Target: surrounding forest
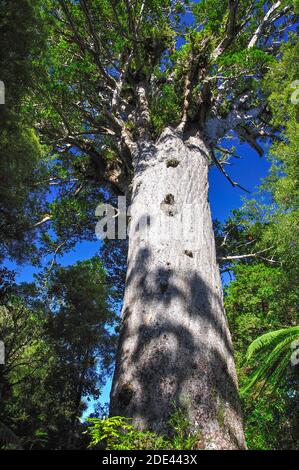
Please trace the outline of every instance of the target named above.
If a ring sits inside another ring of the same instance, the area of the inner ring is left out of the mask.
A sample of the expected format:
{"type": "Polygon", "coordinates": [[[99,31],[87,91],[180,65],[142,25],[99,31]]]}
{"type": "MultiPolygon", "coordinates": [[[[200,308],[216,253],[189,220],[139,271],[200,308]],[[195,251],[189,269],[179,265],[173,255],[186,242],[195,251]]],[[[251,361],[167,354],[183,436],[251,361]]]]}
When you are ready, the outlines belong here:
{"type": "Polygon", "coordinates": [[[5,103],[0,105],[0,340],[6,351],[0,364],[0,449],[117,449],[208,449],[293,450],[299,447],[298,207],[299,83],[298,0],[166,0],[0,0],[0,79],[5,87],[5,103]],[[185,241],[157,240],[149,228],[149,241],[142,238],[142,229],[130,230],[130,239],[101,240],[97,256],[65,266],[60,258],[87,241],[95,241],[96,207],[117,206],[117,197],[125,195],[132,204],[127,223],[162,212],[162,232],[178,224],[180,209],[187,192],[196,202],[195,220],[185,222],[195,227],[196,240],[191,247],[185,241]],[[231,185],[244,194],[242,206],[232,211],[225,221],[211,220],[208,202],[208,169],[215,168],[222,174],[223,185],[231,185]],[[230,176],[230,165],[237,167],[239,158],[247,158],[245,143],[270,163],[268,174],[252,194],[230,176]],[[27,263],[37,268],[34,282],[24,282],[9,266],[12,261],[21,273],[27,263]],[[110,411],[101,394],[113,377],[110,411]]]}

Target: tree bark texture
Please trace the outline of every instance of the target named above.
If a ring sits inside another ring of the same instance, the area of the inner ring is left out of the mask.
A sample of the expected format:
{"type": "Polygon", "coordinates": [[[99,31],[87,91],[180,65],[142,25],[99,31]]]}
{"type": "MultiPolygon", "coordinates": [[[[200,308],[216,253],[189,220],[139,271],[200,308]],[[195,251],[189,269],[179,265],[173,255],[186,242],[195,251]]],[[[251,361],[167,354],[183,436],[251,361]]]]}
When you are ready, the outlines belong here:
{"type": "Polygon", "coordinates": [[[245,447],[231,339],[226,320],[223,304],[221,281],[216,258],[215,244],[208,197],[208,187],[209,151],[203,139],[197,136],[183,140],[179,134],[168,128],[163,133],[157,143],[140,142],[135,158],[133,186],[130,210],[130,230],[127,277],[119,344],[112,388],[110,414],[133,418],[133,424],[140,429],[149,429],[159,432],[167,432],[167,422],[175,406],[184,406],[188,412],[193,431],[200,432],[199,447],[207,449],[241,449],[245,447]]]}

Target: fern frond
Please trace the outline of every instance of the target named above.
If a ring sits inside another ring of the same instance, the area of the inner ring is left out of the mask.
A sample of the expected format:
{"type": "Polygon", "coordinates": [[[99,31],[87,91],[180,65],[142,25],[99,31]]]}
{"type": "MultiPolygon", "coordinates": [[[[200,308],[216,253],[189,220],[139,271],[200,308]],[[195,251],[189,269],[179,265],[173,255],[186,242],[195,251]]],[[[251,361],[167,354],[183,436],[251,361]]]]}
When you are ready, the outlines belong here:
{"type": "Polygon", "coordinates": [[[246,357],[247,361],[251,359],[253,355],[265,348],[269,347],[274,343],[281,340],[285,337],[290,337],[290,341],[293,341],[292,336],[299,336],[299,325],[294,327],[286,328],[270,332],[260,336],[253,341],[248,348],[246,357]]]}
{"type": "Polygon", "coordinates": [[[290,362],[292,351],[291,346],[292,342],[299,338],[299,326],[297,326],[268,333],[258,338],[249,346],[247,354],[247,359],[251,359],[254,354],[258,353],[263,354],[261,360],[261,364],[254,372],[249,382],[241,391],[241,396],[248,392],[251,388],[259,382],[263,382],[263,386],[273,390],[277,386],[290,362]]]}

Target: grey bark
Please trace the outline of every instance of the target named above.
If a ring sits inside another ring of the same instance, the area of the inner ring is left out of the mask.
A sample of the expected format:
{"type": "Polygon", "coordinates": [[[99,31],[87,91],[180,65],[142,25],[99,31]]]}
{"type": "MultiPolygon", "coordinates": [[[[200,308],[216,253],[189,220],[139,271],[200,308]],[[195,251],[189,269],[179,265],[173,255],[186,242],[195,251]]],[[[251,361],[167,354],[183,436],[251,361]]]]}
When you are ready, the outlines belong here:
{"type": "Polygon", "coordinates": [[[245,447],[232,346],[223,305],[221,281],[217,263],[213,231],[208,198],[208,148],[200,137],[191,137],[185,141],[171,129],[166,129],[156,144],[143,142],[139,144],[139,149],[134,162],[135,172],[130,213],[131,219],[126,287],[120,336],[116,365],[111,394],[110,414],[131,417],[135,426],[160,432],[167,432],[167,422],[175,404],[187,408],[193,431],[200,431],[199,446],[208,449],[237,449],[245,447]],[[180,234],[180,228],[184,228],[184,235],[180,234]]]}

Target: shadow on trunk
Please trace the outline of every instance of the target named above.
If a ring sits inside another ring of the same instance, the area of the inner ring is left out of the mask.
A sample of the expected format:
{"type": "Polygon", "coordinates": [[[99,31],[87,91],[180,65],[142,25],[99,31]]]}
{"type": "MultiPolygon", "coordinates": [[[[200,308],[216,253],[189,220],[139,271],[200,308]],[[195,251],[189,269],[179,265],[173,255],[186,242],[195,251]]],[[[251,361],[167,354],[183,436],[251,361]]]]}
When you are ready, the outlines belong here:
{"type": "Polygon", "coordinates": [[[144,247],[139,250],[135,266],[127,275],[127,287],[133,285],[143,306],[138,327],[129,321],[132,313],[127,305],[124,311],[118,352],[116,377],[122,377],[124,362],[126,368],[131,367],[132,381],[114,383],[111,399],[111,415],[121,415],[134,418],[138,426],[160,432],[167,432],[167,424],[174,405],[185,405],[191,410],[190,420],[195,427],[201,428],[207,420],[216,420],[220,427],[225,427],[231,439],[238,448],[240,444],[226,417],[226,411],[229,407],[236,415],[240,415],[236,379],[229,374],[226,357],[232,355],[232,346],[223,319],[213,313],[222,309],[220,295],[215,295],[195,270],[190,270],[185,289],[178,288],[176,281],[181,274],[171,267],[171,259],[168,266],[157,268],[154,272],[148,267],[151,254],[149,247],[144,247]],[[171,319],[171,310],[172,302],[178,299],[184,304],[184,318],[178,323],[176,316],[171,319]],[[224,356],[214,345],[212,339],[216,334],[224,348],[224,356]],[[130,352],[122,346],[134,338],[134,349],[130,352]],[[201,329],[196,335],[192,334],[197,322],[201,329]],[[154,305],[159,306],[158,311],[153,314],[154,305]]]}

